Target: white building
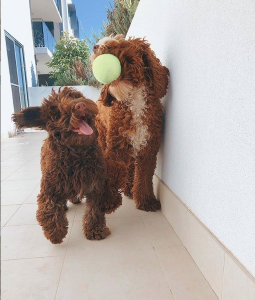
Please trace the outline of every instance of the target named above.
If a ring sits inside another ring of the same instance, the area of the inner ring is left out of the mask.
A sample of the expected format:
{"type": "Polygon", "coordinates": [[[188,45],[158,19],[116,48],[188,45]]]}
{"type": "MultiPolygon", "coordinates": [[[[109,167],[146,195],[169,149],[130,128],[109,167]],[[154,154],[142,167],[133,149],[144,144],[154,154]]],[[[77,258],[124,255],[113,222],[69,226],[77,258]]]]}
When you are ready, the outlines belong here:
{"type": "Polygon", "coordinates": [[[11,121],[11,114],[18,111],[22,108],[29,106],[29,102],[27,89],[30,87],[45,84],[51,85],[49,77],[49,68],[44,64],[51,59],[53,50],[55,45],[63,31],[68,31],[70,35],[73,35],[78,38],[79,36],[79,27],[74,4],[69,0],[2,0],[1,49],[2,49],[1,74],[2,79],[1,100],[1,138],[5,138],[11,136],[14,132],[13,124],[11,121]]]}

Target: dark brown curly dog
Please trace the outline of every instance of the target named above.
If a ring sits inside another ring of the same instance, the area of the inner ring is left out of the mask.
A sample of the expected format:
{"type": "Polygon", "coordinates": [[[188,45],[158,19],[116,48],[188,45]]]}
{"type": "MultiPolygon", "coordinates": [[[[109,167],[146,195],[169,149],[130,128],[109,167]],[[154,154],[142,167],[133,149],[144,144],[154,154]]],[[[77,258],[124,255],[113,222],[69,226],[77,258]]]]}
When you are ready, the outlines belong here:
{"type": "MultiPolygon", "coordinates": [[[[126,40],[120,35],[117,36],[104,38],[95,45],[91,57],[92,64],[96,57],[102,54],[112,54],[118,57],[120,61],[122,69],[120,77],[111,84],[103,86],[98,103],[99,113],[96,118],[96,125],[99,132],[99,143],[104,152],[106,158],[110,181],[110,187],[113,192],[115,188],[119,188],[128,196],[133,196],[137,208],[146,211],[155,211],[160,208],[160,202],[154,197],[152,180],[156,164],[156,156],[159,150],[162,130],[163,109],[160,99],[166,94],[167,90],[169,75],[169,70],[163,66],[150,47],[150,44],[144,40],[139,38],[130,38],[126,40]]],[[[120,204],[116,202],[116,207],[120,204]]]]}
{"type": "Polygon", "coordinates": [[[110,231],[106,225],[104,209],[111,210],[111,196],[107,190],[106,171],[105,162],[100,148],[97,142],[97,133],[95,125],[95,117],[98,112],[97,105],[91,100],[87,99],[79,92],[73,89],[65,87],[57,93],[53,90],[48,100],[44,99],[41,107],[29,107],[13,115],[13,120],[16,124],[18,128],[31,127],[38,127],[47,131],[48,135],[41,149],[41,167],[42,171],[41,188],[38,200],[37,220],[42,227],[46,238],[50,240],[53,244],[61,243],[67,233],[68,225],[68,221],[66,216],[67,204],[67,198],[74,204],[79,203],[84,196],[86,196],[86,208],[83,220],[83,228],[85,236],[89,239],[94,239],[98,240],[103,239],[109,235],[110,231]]]}

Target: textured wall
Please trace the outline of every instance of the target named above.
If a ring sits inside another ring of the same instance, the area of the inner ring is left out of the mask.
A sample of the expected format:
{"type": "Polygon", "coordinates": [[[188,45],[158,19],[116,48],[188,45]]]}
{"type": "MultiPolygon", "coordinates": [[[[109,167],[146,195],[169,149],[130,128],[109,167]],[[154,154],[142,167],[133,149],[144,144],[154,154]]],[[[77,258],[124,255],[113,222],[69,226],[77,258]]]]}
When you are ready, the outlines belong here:
{"type": "Polygon", "coordinates": [[[253,0],[214,1],[192,0],[141,0],[128,34],[130,36],[147,37],[157,55],[170,70],[171,74],[170,86],[171,90],[163,100],[165,108],[165,126],[161,150],[159,154],[157,174],[192,211],[244,265],[255,276],[255,17],[255,4],[253,0]]]}

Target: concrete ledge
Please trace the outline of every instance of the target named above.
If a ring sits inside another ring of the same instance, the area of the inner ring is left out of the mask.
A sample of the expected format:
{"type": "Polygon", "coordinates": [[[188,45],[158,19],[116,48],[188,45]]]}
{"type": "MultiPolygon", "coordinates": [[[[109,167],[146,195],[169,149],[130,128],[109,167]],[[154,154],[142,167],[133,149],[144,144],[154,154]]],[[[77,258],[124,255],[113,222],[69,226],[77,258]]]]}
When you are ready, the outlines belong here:
{"type": "Polygon", "coordinates": [[[255,300],[255,279],[233,256],[229,251],[200,221],[178,197],[155,175],[154,178],[154,189],[156,197],[161,201],[162,207],[162,211],[186,248],[220,300],[255,300]]]}

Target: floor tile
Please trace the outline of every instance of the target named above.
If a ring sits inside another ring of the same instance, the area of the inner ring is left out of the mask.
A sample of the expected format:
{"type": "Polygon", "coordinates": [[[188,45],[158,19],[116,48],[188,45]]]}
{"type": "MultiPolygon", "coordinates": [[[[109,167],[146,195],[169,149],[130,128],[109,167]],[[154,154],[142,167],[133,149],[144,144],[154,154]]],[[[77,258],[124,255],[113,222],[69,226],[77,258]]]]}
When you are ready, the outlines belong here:
{"type": "Polygon", "coordinates": [[[157,258],[153,249],[145,250],[125,250],[121,251],[116,249],[108,250],[102,255],[102,251],[93,251],[92,249],[85,255],[80,255],[76,256],[72,255],[66,257],[60,281],[60,283],[56,299],[60,299],[67,300],[72,298],[78,300],[83,299],[84,295],[89,295],[90,299],[107,299],[111,300],[118,299],[147,299],[149,286],[151,291],[155,295],[156,291],[160,291],[164,299],[171,299],[171,293],[157,258]],[[165,298],[167,294],[170,298],[165,298]]]}
{"type": "Polygon", "coordinates": [[[39,170],[35,171],[28,171],[20,172],[16,172],[7,177],[6,180],[10,181],[11,180],[22,180],[39,179],[40,181],[41,177],[41,171],[39,170]]]}
{"type": "Polygon", "coordinates": [[[2,269],[2,284],[1,294],[3,300],[54,300],[59,280],[61,270],[63,262],[63,258],[57,257],[49,257],[45,258],[23,259],[7,261],[2,261],[1,265],[2,269]]]}
{"type": "Polygon", "coordinates": [[[151,243],[145,227],[140,217],[132,217],[128,218],[113,218],[107,220],[107,225],[111,231],[111,235],[109,235],[106,239],[99,241],[90,241],[85,238],[83,234],[82,227],[82,221],[74,221],[72,232],[70,238],[69,245],[67,253],[70,254],[71,253],[77,255],[77,254],[86,255],[86,251],[96,250],[99,246],[101,251],[105,251],[109,249],[119,249],[123,250],[128,249],[132,250],[143,249],[152,249],[151,243]]]}
{"type": "Polygon", "coordinates": [[[155,249],[158,257],[172,293],[175,300],[217,300],[218,298],[211,288],[206,280],[187,251],[184,246],[175,246],[164,249],[155,249]]]}
{"type": "MultiPolygon", "coordinates": [[[[6,225],[6,226],[10,226],[29,225],[37,225],[38,223],[36,219],[37,204],[23,204],[17,212],[9,221],[6,225]]],[[[71,203],[67,205],[69,205],[69,209],[67,212],[67,217],[70,225],[71,224],[72,224],[74,217],[76,209],[71,203]]]]}
{"type": "Polygon", "coordinates": [[[69,227],[69,232],[64,240],[62,244],[56,245],[51,244],[51,242],[44,237],[43,232],[41,226],[37,225],[23,225],[21,226],[5,226],[2,230],[2,246],[1,259],[4,260],[28,258],[44,257],[51,256],[65,256],[70,231],[69,227]]]}
{"type": "MultiPolygon", "coordinates": [[[[129,199],[124,196],[122,204],[114,213],[108,214],[106,216],[107,219],[117,218],[128,217],[140,217],[140,211],[135,208],[135,204],[133,200],[129,199]]],[[[77,221],[82,220],[83,215],[85,210],[85,200],[83,200],[83,202],[77,206],[77,213],[75,217],[76,222],[77,221]]]]}
{"type": "Polygon", "coordinates": [[[225,260],[224,277],[223,285],[222,300],[255,300],[255,280],[253,281],[244,273],[238,264],[232,256],[232,255],[227,253],[225,256],[225,260]]]}
{"type": "Polygon", "coordinates": [[[175,300],[169,288],[168,287],[164,287],[156,288],[152,286],[149,286],[145,287],[140,287],[136,288],[134,292],[135,294],[135,300],[175,300]]]}
{"type": "Polygon", "coordinates": [[[37,197],[40,192],[40,184],[38,184],[36,188],[33,191],[27,198],[24,203],[24,204],[27,203],[32,203],[36,204],[37,202],[37,197]]]}
{"type": "Polygon", "coordinates": [[[1,226],[4,226],[10,219],[20,207],[20,205],[8,205],[6,206],[1,206],[1,226]]]}
{"type": "Polygon", "coordinates": [[[152,245],[156,248],[160,248],[167,247],[175,245],[182,245],[181,241],[180,240],[171,226],[165,217],[161,212],[157,212],[152,215],[142,216],[142,219],[144,223],[151,241],[152,245]]]}
{"type": "Polygon", "coordinates": [[[13,191],[30,190],[34,190],[38,185],[40,181],[39,177],[38,179],[17,180],[7,181],[2,182],[1,187],[1,191],[13,191]]]}
{"type": "Polygon", "coordinates": [[[33,191],[32,189],[16,190],[6,190],[8,191],[3,190],[3,186],[5,182],[3,184],[2,182],[1,200],[1,204],[4,205],[22,204],[29,196],[32,192],[33,191]]]}

